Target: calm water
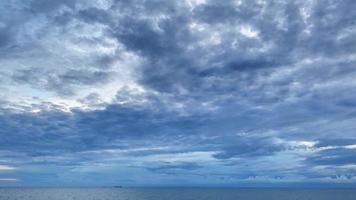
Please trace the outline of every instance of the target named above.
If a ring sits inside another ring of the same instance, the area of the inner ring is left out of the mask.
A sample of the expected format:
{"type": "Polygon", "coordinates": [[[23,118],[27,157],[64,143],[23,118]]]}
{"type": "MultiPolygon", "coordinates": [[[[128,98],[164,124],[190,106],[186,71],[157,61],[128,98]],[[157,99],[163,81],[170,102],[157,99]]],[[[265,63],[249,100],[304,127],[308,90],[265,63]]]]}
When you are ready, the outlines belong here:
{"type": "Polygon", "coordinates": [[[356,190],[338,189],[335,190],[325,189],[320,190],[316,189],[304,190],[306,189],[198,189],[194,188],[190,189],[172,189],[174,188],[167,189],[155,188],[157,189],[129,188],[69,188],[29,188],[25,189],[15,188],[8,189],[2,188],[0,191],[0,200],[356,200],[356,190]]]}

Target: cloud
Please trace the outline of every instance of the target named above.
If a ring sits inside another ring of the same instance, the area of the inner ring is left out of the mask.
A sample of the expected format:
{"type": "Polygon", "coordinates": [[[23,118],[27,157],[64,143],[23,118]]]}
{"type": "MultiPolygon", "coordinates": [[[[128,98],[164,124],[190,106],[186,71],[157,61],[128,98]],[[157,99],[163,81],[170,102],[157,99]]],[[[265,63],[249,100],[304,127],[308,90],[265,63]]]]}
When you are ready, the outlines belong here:
{"type": "Polygon", "coordinates": [[[17,182],[18,180],[19,179],[9,178],[0,178],[0,182],[17,182]]]}
{"type": "Polygon", "coordinates": [[[16,83],[23,84],[21,83],[30,84],[37,88],[43,89],[47,89],[51,91],[55,91],[62,95],[73,95],[75,94],[72,87],[78,85],[94,85],[110,81],[110,76],[115,76],[115,72],[92,71],[80,70],[71,70],[67,71],[63,74],[51,75],[50,76],[51,72],[43,72],[43,70],[37,69],[29,69],[27,70],[23,70],[16,73],[13,78],[16,83]],[[67,85],[64,89],[63,85],[67,85]]]}
{"type": "Polygon", "coordinates": [[[323,147],[336,147],[352,145],[356,144],[356,140],[353,138],[329,138],[325,139],[325,138],[317,142],[316,147],[322,148],[323,147]]]}
{"type": "Polygon", "coordinates": [[[236,184],[242,181],[261,182],[342,182],[355,183],[354,173],[355,117],[355,77],[356,27],[353,1],[327,1],[322,3],[314,1],[163,1],[110,1],[63,0],[54,2],[45,0],[35,1],[4,1],[0,2],[0,123],[0,162],[27,167],[5,171],[27,183],[34,172],[39,184],[50,184],[49,177],[65,185],[89,183],[95,185],[99,177],[106,177],[107,183],[114,184],[116,180],[132,180],[131,184],[146,183],[153,179],[163,183],[171,183],[175,180],[182,184],[236,184]]]}
{"type": "Polygon", "coordinates": [[[355,148],[337,148],[333,149],[329,149],[323,150],[314,156],[308,158],[308,161],[318,165],[334,165],[332,166],[339,165],[354,165],[356,164],[355,159],[355,148]]]}
{"type": "Polygon", "coordinates": [[[285,150],[287,147],[287,145],[273,140],[273,138],[266,137],[242,136],[238,136],[234,138],[224,138],[225,141],[222,142],[222,146],[223,151],[214,155],[215,158],[220,159],[227,159],[235,157],[243,157],[252,158],[256,156],[265,156],[272,155],[278,152],[285,150]]]}
{"type": "Polygon", "coordinates": [[[17,168],[5,165],[0,165],[0,171],[4,171],[13,170],[17,168]]]}
{"type": "Polygon", "coordinates": [[[148,167],[148,170],[159,173],[166,172],[166,173],[172,171],[181,170],[186,171],[197,170],[202,167],[198,165],[199,164],[188,162],[183,162],[181,163],[176,164],[168,163],[164,163],[164,164],[152,167],[148,167]]]}

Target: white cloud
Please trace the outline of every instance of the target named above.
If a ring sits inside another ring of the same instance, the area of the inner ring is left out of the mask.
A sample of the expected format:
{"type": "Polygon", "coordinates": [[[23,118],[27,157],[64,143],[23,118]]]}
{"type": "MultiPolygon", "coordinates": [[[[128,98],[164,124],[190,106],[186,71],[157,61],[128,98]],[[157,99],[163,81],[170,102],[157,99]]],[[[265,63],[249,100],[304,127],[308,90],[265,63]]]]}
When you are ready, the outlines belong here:
{"type": "Polygon", "coordinates": [[[17,168],[9,166],[5,165],[0,165],[0,171],[5,171],[14,170],[17,168]]]}
{"type": "Polygon", "coordinates": [[[258,31],[253,28],[252,26],[248,25],[242,25],[240,28],[240,33],[245,36],[249,38],[257,38],[258,36],[258,31]]]}

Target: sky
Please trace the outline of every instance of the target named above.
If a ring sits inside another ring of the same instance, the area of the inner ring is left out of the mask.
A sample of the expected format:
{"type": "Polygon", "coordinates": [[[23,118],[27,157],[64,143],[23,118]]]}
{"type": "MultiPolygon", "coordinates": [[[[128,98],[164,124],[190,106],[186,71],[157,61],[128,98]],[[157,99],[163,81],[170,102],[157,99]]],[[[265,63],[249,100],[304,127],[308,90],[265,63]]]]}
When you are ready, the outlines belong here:
{"type": "Polygon", "coordinates": [[[356,0],[295,0],[227,0],[223,1],[191,0],[0,0],[0,186],[219,186],[228,187],[319,186],[342,187],[356,187],[356,0]]]}

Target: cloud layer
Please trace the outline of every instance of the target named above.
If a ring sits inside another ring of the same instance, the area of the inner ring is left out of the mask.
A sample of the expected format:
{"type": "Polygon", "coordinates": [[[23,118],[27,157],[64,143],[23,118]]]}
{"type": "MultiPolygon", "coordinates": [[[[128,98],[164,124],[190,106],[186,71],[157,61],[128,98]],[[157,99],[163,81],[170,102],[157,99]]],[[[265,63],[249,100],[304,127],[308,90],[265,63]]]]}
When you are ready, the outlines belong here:
{"type": "Polygon", "coordinates": [[[353,10],[356,2],[350,0],[332,1],[229,1],[189,0],[183,1],[69,0],[54,1],[42,0],[2,0],[0,7],[0,164],[15,166],[17,170],[1,172],[0,177],[13,177],[22,180],[11,184],[30,185],[206,185],[314,185],[356,185],[356,136],[355,131],[356,105],[354,101],[356,97],[356,14],[353,10]]]}

